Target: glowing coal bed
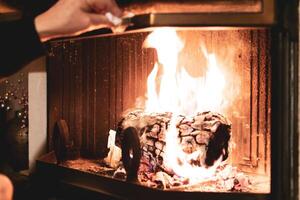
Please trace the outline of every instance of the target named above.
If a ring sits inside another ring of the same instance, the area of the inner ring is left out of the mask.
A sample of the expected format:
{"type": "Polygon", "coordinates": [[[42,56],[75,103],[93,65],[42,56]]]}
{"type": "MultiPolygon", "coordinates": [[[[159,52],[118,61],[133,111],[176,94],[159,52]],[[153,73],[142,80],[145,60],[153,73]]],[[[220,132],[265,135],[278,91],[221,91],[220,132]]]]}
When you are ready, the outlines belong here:
{"type": "MultiPolygon", "coordinates": [[[[266,176],[256,174],[244,173],[237,169],[237,168],[223,162],[216,170],[212,178],[196,183],[191,183],[188,179],[180,177],[176,175],[169,175],[163,172],[151,173],[147,173],[147,177],[145,180],[145,174],[139,175],[139,181],[135,183],[138,184],[160,190],[180,191],[195,192],[193,191],[202,192],[236,192],[257,193],[266,194],[270,193],[270,179],[266,176]]],[[[124,169],[122,168],[117,169],[107,166],[103,160],[78,159],[74,160],[69,160],[59,165],[69,168],[93,174],[94,175],[103,176],[126,182],[126,174],[124,169]]]]}
{"type": "Polygon", "coordinates": [[[121,161],[121,149],[113,144],[115,135],[117,139],[116,144],[120,143],[126,133],[132,129],[138,132],[140,136],[141,154],[136,183],[148,187],[165,190],[193,191],[210,192],[239,192],[270,193],[269,183],[270,181],[267,176],[245,173],[226,162],[232,147],[230,143],[231,129],[231,124],[225,117],[217,113],[209,112],[198,113],[197,115],[191,118],[180,116],[175,117],[176,121],[174,127],[172,127],[172,113],[167,113],[159,114],[155,113],[147,114],[140,110],[128,113],[120,122],[119,127],[117,132],[111,130],[109,143],[110,151],[106,158],[102,160],[89,160],[81,159],[70,161],[66,161],[62,165],[75,169],[126,181],[127,177],[126,171],[121,161]],[[175,128],[175,134],[167,136],[168,132],[175,128]]]}

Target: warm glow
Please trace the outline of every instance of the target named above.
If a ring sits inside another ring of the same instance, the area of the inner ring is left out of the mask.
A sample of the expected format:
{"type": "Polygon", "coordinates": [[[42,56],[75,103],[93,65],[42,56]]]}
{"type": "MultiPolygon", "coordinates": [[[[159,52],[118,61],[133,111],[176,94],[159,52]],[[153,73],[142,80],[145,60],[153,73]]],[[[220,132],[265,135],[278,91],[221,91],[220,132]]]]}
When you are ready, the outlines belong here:
{"type": "Polygon", "coordinates": [[[170,126],[166,134],[166,150],[164,159],[164,163],[167,167],[172,169],[176,174],[183,177],[188,178],[191,184],[200,182],[208,179],[213,177],[215,173],[217,167],[221,164],[222,156],[215,162],[213,166],[208,168],[191,165],[189,162],[192,156],[194,158],[202,157],[205,153],[205,149],[200,150],[196,151],[191,154],[184,153],[177,141],[177,135],[178,131],[176,129],[176,118],[177,117],[173,116],[171,121],[170,126]]]}
{"type": "Polygon", "coordinates": [[[202,158],[205,153],[205,149],[199,150],[190,154],[184,153],[177,141],[176,119],[178,115],[182,114],[186,116],[190,116],[203,111],[214,111],[221,112],[225,105],[225,101],[223,101],[223,95],[226,81],[224,75],[218,65],[216,57],[213,53],[209,53],[204,46],[199,44],[199,49],[195,49],[201,51],[204,55],[207,61],[207,66],[194,66],[199,68],[204,67],[207,69],[203,77],[193,77],[185,70],[185,66],[178,66],[178,56],[184,45],[174,29],[170,28],[162,28],[156,30],[149,35],[145,41],[144,47],[149,48],[155,48],[158,56],[158,61],[156,62],[152,71],[148,77],[147,84],[147,99],[145,107],[146,112],[171,112],[173,116],[171,120],[170,125],[166,134],[166,152],[164,160],[164,165],[173,170],[178,175],[184,177],[189,178],[190,182],[198,182],[213,177],[217,166],[221,163],[222,157],[219,158],[212,167],[208,168],[191,165],[188,161],[192,158],[202,158]]]}
{"type": "Polygon", "coordinates": [[[158,60],[148,78],[147,83],[147,94],[146,111],[151,112],[170,112],[187,115],[192,115],[202,111],[206,111],[208,110],[221,112],[224,106],[223,95],[225,84],[225,78],[218,65],[215,55],[207,52],[204,46],[199,46],[198,51],[202,51],[207,60],[207,66],[194,66],[197,67],[206,67],[207,71],[205,77],[191,77],[185,69],[185,66],[177,66],[178,61],[177,60],[179,53],[183,47],[183,43],[177,35],[175,30],[170,28],[162,28],[156,30],[148,36],[143,47],[151,48],[155,48],[158,56],[158,60]]]}

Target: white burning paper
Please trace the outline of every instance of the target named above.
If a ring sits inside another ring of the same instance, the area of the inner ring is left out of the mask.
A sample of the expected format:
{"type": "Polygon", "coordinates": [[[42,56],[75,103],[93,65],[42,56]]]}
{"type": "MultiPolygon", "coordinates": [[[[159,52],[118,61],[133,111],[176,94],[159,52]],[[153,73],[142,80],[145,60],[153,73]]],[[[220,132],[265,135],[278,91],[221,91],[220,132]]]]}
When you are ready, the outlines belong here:
{"type": "Polygon", "coordinates": [[[108,20],[113,24],[116,26],[120,25],[122,23],[122,19],[116,16],[109,12],[108,11],[105,15],[108,20]]]}
{"type": "Polygon", "coordinates": [[[115,143],[116,131],[112,130],[110,130],[109,133],[107,145],[107,149],[108,147],[110,150],[106,158],[104,159],[105,163],[111,167],[116,168],[118,167],[121,159],[122,152],[120,148],[115,145],[115,143]]]}

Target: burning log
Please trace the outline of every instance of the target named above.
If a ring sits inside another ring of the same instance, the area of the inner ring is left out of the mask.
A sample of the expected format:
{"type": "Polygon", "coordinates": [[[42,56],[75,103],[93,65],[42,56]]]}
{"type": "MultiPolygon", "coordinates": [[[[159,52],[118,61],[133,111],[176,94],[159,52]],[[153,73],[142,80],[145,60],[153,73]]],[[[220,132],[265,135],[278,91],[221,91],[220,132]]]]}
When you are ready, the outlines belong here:
{"type": "MultiPolygon", "coordinates": [[[[176,125],[177,131],[177,140],[183,152],[190,156],[189,163],[196,166],[207,167],[211,166],[222,156],[225,161],[228,156],[228,147],[231,131],[231,125],[225,117],[220,114],[212,112],[202,112],[191,118],[184,116],[178,116],[176,125]]],[[[139,134],[142,152],[142,156],[140,166],[140,171],[145,172],[157,172],[162,171],[173,176],[173,172],[164,165],[164,160],[166,149],[166,136],[172,115],[171,113],[146,113],[141,110],[137,110],[126,115],[120,122],[118,126],[116,144],[120,146],[123,142],[127,127],[134,127],[139,134]]]]}
{"type": "Polygon", "coordinates": [[[137,130],[133,127],[129,127],[124,130],[123,133],[124,136],[122,142],[122,159],[124,167],[126,171],[127,177],[127,181],[136,181],[137,179],[137,174],[139,167],[141,155],[140,148],[140,142],[138,136],[137,130]]]}

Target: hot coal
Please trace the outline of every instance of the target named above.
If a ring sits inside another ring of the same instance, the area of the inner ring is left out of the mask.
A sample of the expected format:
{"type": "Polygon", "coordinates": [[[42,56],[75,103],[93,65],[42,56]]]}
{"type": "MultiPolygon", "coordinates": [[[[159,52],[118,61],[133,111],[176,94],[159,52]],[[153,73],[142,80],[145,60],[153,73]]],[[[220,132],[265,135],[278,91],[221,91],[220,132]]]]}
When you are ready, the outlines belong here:
{"type": "MultiPolygon", "coordinates": [[[[203,182],[196,183],[192,183],[186,178],[180,177],[176,175],[171,175],[167,173],[162,171],[156,172],[140,172],[138,175],[139,184],[149,187],[166,190],[196,191],[215,192],[237,191],[242,192],[255,192],[259,193],[269,191],[268,185],[269,181],[263,177],[256,175],[248,175],[238,170],[237,168],[223,162],[217,169],[215,175],[209,179],[203,182]]],[[[126,178],[127,175],[125,169],[121,166],[117,169],[106,166],[105,162],[102,160],[93,160],[78,158],[80,159],[66,161],[60,164],[65,167],[82,171],[90,173],[97,175],[109,177],[124,181],[128,178],[126,178]]],[[[53,161],[54,163],[57,161],[53,161]]]]}

